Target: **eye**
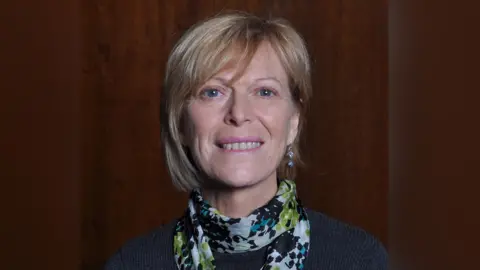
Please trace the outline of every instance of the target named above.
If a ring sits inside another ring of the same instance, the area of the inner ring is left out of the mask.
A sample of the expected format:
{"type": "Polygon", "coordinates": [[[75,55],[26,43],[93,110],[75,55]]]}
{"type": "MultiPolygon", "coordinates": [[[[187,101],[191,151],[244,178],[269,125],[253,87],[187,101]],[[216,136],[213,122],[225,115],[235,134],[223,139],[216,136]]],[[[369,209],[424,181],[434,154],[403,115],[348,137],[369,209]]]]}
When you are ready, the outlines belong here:
{"type": "Polygon", "coordinates": [[[265,97],[268,97],[276,95],[275,94],[275,92],[269,89],[265,88],[261,88],[260,90],[259,88],[258,95],[265,97]]]}
{"type": "Polygon", "coordinates": [[[219,90],[212,88],[209,88],[202,90],[201,93],[200,93],[202,97],[210,98],[214,98],[220,96],[221,94],[219,90]]]}

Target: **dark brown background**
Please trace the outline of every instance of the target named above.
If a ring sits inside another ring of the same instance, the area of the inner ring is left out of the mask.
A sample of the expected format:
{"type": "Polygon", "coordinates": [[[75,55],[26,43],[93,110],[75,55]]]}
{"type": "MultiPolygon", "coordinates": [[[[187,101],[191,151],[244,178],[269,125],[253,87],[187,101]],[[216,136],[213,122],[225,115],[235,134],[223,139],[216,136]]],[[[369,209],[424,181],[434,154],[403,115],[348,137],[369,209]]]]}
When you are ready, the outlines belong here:
{"type": "Polygon", "coordinates": [[[12,37],[7,43],[5,52],[8,91],[2,115],[6,120],[2,150],[6,157],[2,159],[2,179],[12,179],[3,207],[22,225],[10,225],[1,229],[11,247],[6,255],[17,264],[10,269],[27,269],[34,265],[48,265],[47,269],[72,269],[73,265],[81,265],[81,269],[100,269],[107,258],[128,239],[152,229],[181,215],[186,203],[186,195],[175,191],[169,181],[160,152],[158,108],[164,67],[169,50],[182,32],[194,22],[225,9],[245,10],[261,15],[281,16],[289,19],[305,38],[312,56],[314,96],[308,119],[303,148],[308,166],[297,179],[300,195],[305,205],[366,229],[387,245],[388,188],[387,109],[387,1],[334,1],[179,1],[70,1],[49,1],[29,8],[18,4],[11,4],[12,15],[6,18],[8,32],[12,37]],[[20,242],[33,243],[27,250],[20,242]]]}

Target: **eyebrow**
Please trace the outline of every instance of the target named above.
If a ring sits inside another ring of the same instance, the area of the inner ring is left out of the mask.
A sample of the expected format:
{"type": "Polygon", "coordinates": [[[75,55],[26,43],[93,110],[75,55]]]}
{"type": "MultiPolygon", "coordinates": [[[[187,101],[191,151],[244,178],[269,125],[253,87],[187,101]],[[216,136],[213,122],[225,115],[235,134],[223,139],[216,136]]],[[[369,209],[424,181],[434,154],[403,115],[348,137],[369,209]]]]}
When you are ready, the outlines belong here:
{"type": "Polygon", "coordinates": [[[283,84],[277,79],[278,78],[272,76],[272,77],[257,78],[255,81],[257,82],[260,81],[267,80],[271,80],[275,81],[281,85],[283,84]]]}
{"type": "MultiPolygon", "coordinates": [[[[268,76],[270,77],[265,77],[257,78],[253,81],[256,82],[268,80],[271,80],[276,81],[279,85],[283,86],[283,84],[277,78],[273,76],[268,76]]],[[[229,84],[229,80],[223,79],[225,78],[218,77],[214,77],[211,79],[219,81],[225,85],[227,85],[229,84]]]]}

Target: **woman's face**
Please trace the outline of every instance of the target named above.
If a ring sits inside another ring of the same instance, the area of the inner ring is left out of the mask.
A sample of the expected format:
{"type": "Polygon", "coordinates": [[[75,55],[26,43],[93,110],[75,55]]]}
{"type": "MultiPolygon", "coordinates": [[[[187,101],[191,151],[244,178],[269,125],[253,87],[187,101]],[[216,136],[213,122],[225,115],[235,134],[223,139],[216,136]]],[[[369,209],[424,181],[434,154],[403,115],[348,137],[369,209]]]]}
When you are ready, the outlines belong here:
{"type": "Polygon", "coordinates": [[[294,141],[297,131],[299,117],[291,97],[287,75],[277,55],[268,43],[262,43],[246,70],[239,79],[229,84],[230,79],[236,74],[235,67],[224,70],[214,76],[195,92],[187,110],[187,142],[198,167],[211,179],[232,188],[240,188],[257,184],[262,181],[276,181],[276,169],[285,154],[286,147],[294,141]]]}

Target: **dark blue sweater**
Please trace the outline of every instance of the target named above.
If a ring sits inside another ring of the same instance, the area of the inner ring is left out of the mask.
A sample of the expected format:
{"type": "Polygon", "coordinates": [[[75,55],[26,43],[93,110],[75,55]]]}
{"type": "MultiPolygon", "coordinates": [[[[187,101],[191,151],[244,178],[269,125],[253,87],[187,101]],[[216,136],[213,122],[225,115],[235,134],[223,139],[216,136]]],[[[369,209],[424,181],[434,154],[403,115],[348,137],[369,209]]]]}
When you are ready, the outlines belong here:
{"type": "MultiPolygon", "coordinates": [[[[311,246],[309,254],[305,262],[305,270],[364,270],[368,269],[387,270],[387,254],[382,244],[372,236],[360,229],[340,222],[323,214],[307,209],[307,212],[311,226],[311,246]]],[[[173,222],[148,234],[130,241],[119,250],[107,263],[105,270],[177,270],[173,253],[173,230],[176,222],[173,222]]],[[[260,269],[264,263],[266,247],[258,251],[235,254],[214,253],[215,262],[218,270],[233,270],[260,269]]]]}

